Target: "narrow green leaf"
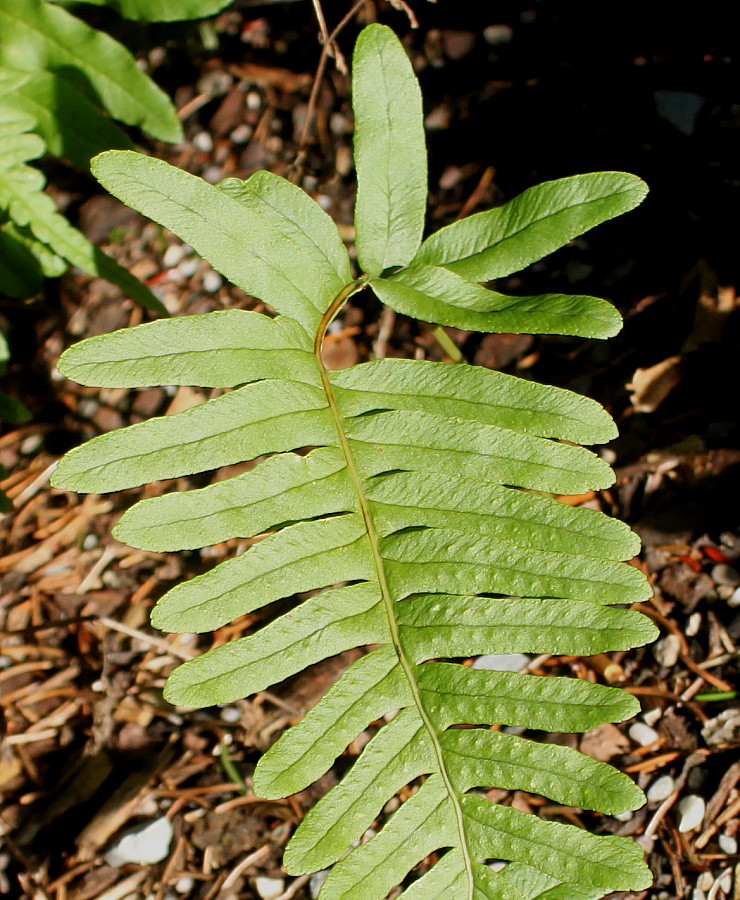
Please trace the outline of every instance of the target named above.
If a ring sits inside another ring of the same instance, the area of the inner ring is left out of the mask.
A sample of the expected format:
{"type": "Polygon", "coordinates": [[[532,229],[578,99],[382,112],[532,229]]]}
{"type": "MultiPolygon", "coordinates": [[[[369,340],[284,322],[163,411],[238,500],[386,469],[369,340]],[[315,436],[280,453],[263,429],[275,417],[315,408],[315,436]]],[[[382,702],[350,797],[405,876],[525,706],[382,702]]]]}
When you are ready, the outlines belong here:
{"type": "MultiPolygon", "coordinates": [[[[383,645],[355,662],[304,717],[301,721],[282,736],[259,760],[254,775],[255,790],[264,798],[280,798],[301,790],[322,776],[351,741],[372,722],[392,710],[413,704],[413,698],[395,652],[390,645],[383,645]]],[[[174,696],[167,696],[174,703],[174,696]]]]}
{"type": "MultiPolygon", "coordinates": [[[[98,6],[108,6],[125,18],[150,22],[161,21],[181,21],[208,17],[213,15],[229,5],[232,0],[79,0],[83,3],[98,6]]],[[[62,0],[63,4],[69,0],[62,0]]]]}
{"type": "Polygon", "coordinates": [[[332,301],[350,282],[347,254],[339,239],[335,226],[325,212],[299,188],[270,173],[258,173],[245,184],[241,198],[237,200],[224,191],[161,161],[125,151],[113,151],[97,156],[92,165],[94,175],[114,196],[168,228],[189,244],[227,278],[247,292],[263,300],[275,309],[297,320],[312,337],[321,317],[332,301]]]}
{"type": "Polygon", "coordinates": [[[348,421],[346,428],[360,470],[365,477],[390,470],[431,471],[455,476],[461,473],[467,477],[553,493],[572,494],[609,487],[614,481],[613,473],[606,463],[584,449],[465,420],[430,413],[404,410],[385,412],[348,421]]]}
{"type": "Polygon", "coordinates": [[[544,183],[530,188],[503,206],[462,219],[438,231],[425,240],[414,260],[414,264],[443,266],[470,281],[484,282],[516,272],[568,243],[572,239],[601,223],[630,210],[640,204],[647,194],[647,187],[638,177],[622,172],[601,172],[574,176],[544,183]]]}
{"type": "MultiPolygon", "coordinates": [[[[443,729],[458,723],[499,724],[555,732],[584,732],[608,722],[621,722],[640,712],[639,701],[622,690],[567,677],[544,677],[525,674],[474,669],[456,664],[436,662],[418,667],[416,671],[418,683],[427,709],[438,728],[443,729]]],[[[404,644],[414,631],[404,631],[404,644]]]]}
{"type": "Polygon", "coordinates": [[[616,814],[641,807],[645,801],[644,794],[630,778],[605,763],[588,757],[570,748],[552,744],[544,745],[510,734],[477,728],[447,730],[439,737],[454,784],[459,791],[466,792],[472,788],[496,786],[500,788],[538,793],[556,802],[610,814],[616,814]]]}
{"type": "Polygon", "coordinates": [[[371,740],[345,777],[308,812],[291,840],[290,865],[310,871],[322,869],[334,863],[344,855],[352,843],[359,840],[394,794],[416,777],[436,770],[436,760],[429,736],[416,709],[407,709],[402,711],[371,740]]]}
{"type": "Polygon", "coordinates": [[[415,660],[470,655],[485,644],[487,653],[542,652],[570,655],[586,655],[631,647],[635,637],[641,643],[654,639],[655,631],[640,613],[623,614],[630,611],[601,607],[588,601],[519,598],[513,599],[497,599],[438,595],[431,604],[428,597],[404,599],[399,608],[398,619],[403,628],[403,639],[406,650],[415,660]],[[476,637],[476,631],[480,634],[480,645],[476,637]]]}
{"type": "Polygon", "coordinates": [[[169,98],[139,69],[129,51],[108,35],[92,28],[63,9],[41,0],[13,0],[12,4],[3,4],[0,8],[0,31],[4,37],[0,45],[0,64],[28,72],[47,70],[85,95],[93,102],[103,105],[112,116],[130,125],[138,125],[154,137],[175,143],[182,138],[182,128],[169,98]]]}
{"type": "Polygon", "coordinates": [[[617,436],[616,426],[607,412],[593,400],[563,389],[542,385],[481,367],[419,360],[379,359],[331,373],[330,380],[335,387],[338,405],[343,416],[356,416],[372,411],[392,409],[412,409],[445,414],[536,435],[586,444],[603,443],[617,436]]]}
{"type": "MultiPolygon", "coordinates": [[[[298,619],[293,613],[287,613],[267,625],[254,635],[229,642],[211,650],[178,668],[168,681],[167,696],[184,706],[203,706],[232,701],[253,694],[297,673],[308,665],[355,647],[368,638],[380,644],[389,640],[387,621],[380,606],[380,597],[377,585],[361,583],[323,591],[303,603],[298,619]]],[[[290,733],[292,741],[296,736],[294,728],[290,733]]]]}
{"type": "Polygon", "coordinates": [[[44,153],[45,147],[44,142],[38,135],[25,133],[0,137],[0,171],[9,169],[23,162],[40,157],[44,153]]]}
{"type": "Polygon", "coordinates": [[[157,551],[193,549],[214,544],[238,537],[247,538],[291,521],[356,510],[357,500],[345,472],[346,462],[341,453],[333,448],[318,448],[303,457],[288,452],[269,458],[249,472],[198,490],[167,494],[140,501],[124,513],[113,531],[115,538],[136,547],[157,551]]]}
{"type": "Polygon", "coordinates": [[[355,217],[357,254],[360,264],[369,275],[378,276],[387,268],[408,265],[419,247],[423,230],[427,196],[425,146],[421,94],[409,60],[403,47],[390,29],[380,25],[373,25],[363,30],[355,46],[352,74],[352,91],[355,120],[354,151],[358,184],[355,217]]]}
{"type": "Polygon", "coordinates": [[[131,426],[125,430],[102,435],[71,451],[61,461],[52,479],[54,486],[77,491],[108,492],[135,486],[153,480],[177,477],[235,463],[269,453],[297,449],[298,444],[317,445],[333,442],[334,436],[323,393],[306,385],[274,381],[262,381],[231,392],[182,413],[157,418],[131,426]]]}
{"type": "Polygon", "coordinates": [[[133,144],[128,135],[107,116],[103,114],[91,99],[68,80],[50,71],[41,69],[30,74],[30,78],[15,94],[3,101],[33,114],[38,132],[44,140],[50,153],[56,156],[68,159],[80,167],[87,167],[91,158],[104,150],[114,148],[133,149],[133,144]]]}
{"type": "Polygon", "coordinates": [[[365,493],[371,502],[375,524],[381,536],[412,527],[433,527],[501,538],[519,546],[577,554],[581,557],[616,560],[630,559],[639,552],[640,539],[622,522],[591,509],[575,507],[547,498],[480,481],[460,477],[454,479],[434,473],[393,472],[372,478],[365,493]]]}
{"type": "Polygon", "coordinates": [[[167,311],[160,301],[140,282],[126,270],[93,245],[58,212],[51,197],[43,192],[45,181],[41,171],[22,164],[0,175],[0,207],[8,210],[10,216],[18,226],[27,227],[38,241],[47,246],[51,252],[88,273],[102,277],[117,285],[134,300],[143,306],[166,315],[167,311]]]}
{"type": "Polygon", "coordinates": [[[92,337],[70,347],[60,358],[58,366],[65,375],[81,384],[109,387],[139,387],[155,385],[194,385],[219,388],[232,387],[267,378],[278,378],[321,386],[314,356],[306,335],[293,320],[283,317],[273,319],[256,312],[233,309],[156,321],[92,337]]]}
{"type": "Polygon", "coordinates": [[[405,596],[412,593],[453,593],[462,582],[473,592],[587,600],[597,603],[629,603],[647,599],[652,595],[652,588],[641,571],[627,564],[568,554],[538,550],[482,535],[455,532],[442,528],[423,528],[391,534],[381,541],[381,551],[385,559],[389,581],[396,596],[405,596]]]}
{"type": "Polygon", "coordinates": [[[641,847],[628,838],[595,836],[575,826],[545,821],[516,809],[497,805],[476,794],[466,794],[463,799],[463,806],[470,829],[472,849],[477,858],[494,858],[509,859],[530,865],[560,880],[598,888],[604,892],[639,890],[649,887],[653,882],[652,874],[645,864],[641,847]]]}
{"type": "MultiPolygon", "coordinates": [[[[418,791],[397,810],[377,836],[355,849],[332,869],[324,885],[323,892],[333,900],[384,900],[391,888],[399,882],[413,866],[438,848],[454,845],[456,836],[455,822],[450,806],[447,792],[440,776],[431,776],[418,791]]],[[[303,867],[292,864],[290,842],[285,853],[285,866],[291,874],[302,874],[303,867]]]]}
{"type": "Polygon", "coordinates": [[[166,631],[185,628],[189,631],[199,633],[211,631],[245,614],[280,599],[319,587],[326,587],[352,579],[371,579],[374,574],[367,546],[367,537],[359,514],[348,514],[343,516],[298,523],[265,538],[240,555],[222,563],[212,570],[175,586],[161,598],[152,614],[152,625],[166,631]],[[317,584],[317,568],[321,573],[321,584],[317,584]]]}
{"type": "Polygon", "coordinates": [[[594,338],[605,338],[615,335],[621,328],[621,316],[611,304],[596,297],[556,294],[538,296],[512,297],[492,292],[445,268],[425,265],[400,272],[389,279],[372,279],[369,283],[382,302],[399,312],[427,322],[481,332],[532,333],[571,335],[594,338]]]}
{"type": "Polygon", "coordinates": [[[4,227],[0,227],[0,289],[4,294],[20,299],[30,297],[41,289],[42,283],[42,274],[36,259],[24,245],[13,234],[9,233],[4,227]]]}

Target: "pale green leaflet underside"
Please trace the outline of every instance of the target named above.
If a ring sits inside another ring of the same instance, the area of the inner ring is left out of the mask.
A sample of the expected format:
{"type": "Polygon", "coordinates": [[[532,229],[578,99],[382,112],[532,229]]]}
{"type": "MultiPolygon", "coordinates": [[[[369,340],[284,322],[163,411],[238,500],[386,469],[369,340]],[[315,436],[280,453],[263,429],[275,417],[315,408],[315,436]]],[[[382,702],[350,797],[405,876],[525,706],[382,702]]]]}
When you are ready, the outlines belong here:
{"type": "Polygon", "coordinates": [[[490,802],[484,794],[492,787],[541,793],[554,801],[611,814],[639,807],[643,795],[626,775],[574,751],[488,726],[579,732],[634,716],[639,704],[623,691],[578,680],[473,669],[454,661],[486,653],[589,654],[625,649],[651,641],[656,630],[642,614],[623,607],[648,598],[651,588],[639,570],[627,564],[639,547],[629,528],[599,513],[559,503],[547,496],[603,488],[614,481],[609,467],[579,444],[607,442],[616,432],[606,412],[588,398],[468,365],[387,359],[329,372],[320,351],[327,326],[349,297],[369,286],[387,305],[426,321],[479,329],[606,336],[617,330],[618,316],[608,303],[589,297],[504,298],[477,283],[522,266],[641,201],[644,185],[623,172],[578,176],[541,186],[504,207],[455,224],[420,243],[426,194],[419,90],[402,47],[389,29],[372,25],[361,36],[355,53],[358,169],[357,244],[364,273],[355,279],[334,223],[302,190],[268,172],[215,187],[155,160],[120,151],[97,157],[94,173],[114,195],[179,235],[236,284],[271,306],[279,316],[232,310],[152,323],[85,341],[66,351],[59,368],[81,383],[119,387],[185,383],[226,389],[225,393],[193,409],[98,437],[64,457],[53,479],[57,487],[94,492],[117,490],[254,459],[252,470],[208,487],[144,500],[123,515],[114,533],[133,546],[160,551],[194,548],[234,538],[254,539],[248,550],[166,593],[152,615],[162,630],[206,632],[279,599],[295,598],[293,607],[251,636],[222,645],[175,670],[165,692],[172,703],[200,707],[245,697],[351,647],[372,646],[309,713],[265,754],[254,773],[255,792],[267,798],[300,791],[327,771],[358,733],[372,725],[374,736],[344,779],[306,817],[287,848],[285,863],[293,875],[334,866],[321,891],[321,900],[380,900],[402,883],[404,900],[597,900],[612,891],[638,891],[652,882],[638,845],[625,838],[600,836],[490,802]],[[409,784],[413,792],[370,841],[360,842],[391,796],[409,784]],[[407,877],[414,867],[435,852],[438,860],[416,881],[407,877]],[[498,872],[486,864],[493,859],[511,862],[498,872]]]}

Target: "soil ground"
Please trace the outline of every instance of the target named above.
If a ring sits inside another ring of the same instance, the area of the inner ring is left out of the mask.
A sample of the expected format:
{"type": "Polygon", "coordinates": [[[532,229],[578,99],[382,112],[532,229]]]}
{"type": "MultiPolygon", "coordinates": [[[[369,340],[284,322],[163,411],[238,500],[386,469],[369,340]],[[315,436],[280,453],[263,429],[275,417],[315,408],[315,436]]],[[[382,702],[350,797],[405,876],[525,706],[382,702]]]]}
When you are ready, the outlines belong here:
{"type": "MultiPolygon", "coordinates": [[[[661,639],[651,648],[585,659],[560,657],[535,660],[534,670],[617,684],[641,698],[644,715],[635,722],[557,739],[613,763],[636,778],[653,799],[629,817],[604,817],[554,806],[528,794],[496,792],[496,800],[603,832],[637,836],[648,852],[656,887],[623,900],[738,900],[737,834],[740,823],[740,715],[735,694],[740,633],[740,437],[737,418],[738,303],[737,230],[740,105],[737,50],[729,23],[709,5],[685,18],[628,4],[613,15],[585,4],[447,2],[416,1],[419,29],[410,29],[407,15],[382,3],[365,6],[405,37],[422,83],[430,154],[430,228],[504,201],[538,181],[599,169],[627,170],[646,178],[652,195],[641,209],[605,225],[498,287],[511,293],[574,292],[606,296],[622,310],[626,328],[611,342],[449,332],[469,361],[585,393],[603,402],[618,422],[622,436],[602,451],[618,472],[615,488],[565,501],[592,506],[627,520],[644,539],[641,565],[656,589],[644,611],[661,627],[661,639]]],[[[257,800],[248,785],[257,756],[325,691],[354,656],[346,654],[256,697],[222,708],[190,712],[172,709],[160,697],[164,679],[181,658],[248,632],[260,622],[254,615],[200,639],[162,636],[147,625],[150,607],[168,588],[244,548],[238,541],[182,555],[136,552],[110,538],[111,526],[133,501],[173,487],[161,484],[118,494],[82,497],[48,487],[52,468],[62,452],[93,435],[197,403],[203,392],[96,390],[69,384],[54,368],[62,349],[81,338],[149,319],[111,285],[71,273],[28,303],[0,301],[14,356],[3,388],[26,403],[34,416],[29,424],[4,430],[0,445],[13,510],[0,521],[0,682],[6,735],[0,748],[5,848],[0,854],[0,893],[18,897],[81,900],[125,898],[310,898],[320,879],[291,879],[281,870],[281,851],[302,815],[358,753],[367,735],[361,735],[320,784],[283,802],[257,800]],[[173,828],[160,863],[114,865],[104,854],[123,832],[135,824],[166,820],[173,828]]],[[[331,61],[317,98],[315,127],[304,145],[301,140],[319,48],[311,3],[257,3],[246,0],[206,25],[134,26],[101,14],[99,22],[138,48],[181,112],[188,138],[180,147],[148,146],[150,151],[211,181],[268,168],[296,180],[333,215],[350,244],[354,189],[348,81],[331,61]]],[[[174,315],[257,304],[230,286],[172,236],[106,197],[84,174],[56,165],[50,171],[57,199],[85,232],[154,289],[174,315]]],[[[334,368],[379,355],[444,358],[429,330],[365,300],[347,310],[326,351],[334,368]]],[[[350,7],[339,0],[324,5],[330,29],[350,7]]],[[[360,20],[345,28],[338,43],[348,57],[360,20]]],[[[177,487],[203,484],[191,477],[177,487]]]]}

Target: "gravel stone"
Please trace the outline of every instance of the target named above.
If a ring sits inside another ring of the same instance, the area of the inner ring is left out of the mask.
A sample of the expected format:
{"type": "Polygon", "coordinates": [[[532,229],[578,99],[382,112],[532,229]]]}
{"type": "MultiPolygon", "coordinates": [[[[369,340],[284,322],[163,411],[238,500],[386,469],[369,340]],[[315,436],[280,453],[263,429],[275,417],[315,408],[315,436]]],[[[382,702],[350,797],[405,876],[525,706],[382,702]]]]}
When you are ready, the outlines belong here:
{"type": "Polygon", "coordinates": [[[653,654],[658,663],[667,668],[671,668],[676,665],[679,657],[680,649],[680,640],[678,636],[673,634],[669,634],[657,642],[653,647],[653,654]]]}
{"type": "Polygon", "coordinates": [[[148,865],[158,863],[167,857],[173,835],[173,827],[171,821],[164,816],[139,826],[129,829],[117,838],[105,855],[105,860],[108,865],[118,867],[129,864],[148,865]]]}
{"type": "Polygon", "coordinates": [[[491,654],[479,656],[473,663],[471,668],[476,669],[515,672],[519,672],[526,667],[530,660],[529,656],[519,653],[514,653],[510,654],[491,654]]]}
{"type": "Polygon", "coordinates": [[[278,878],[273,878],[265,876],[256,877],[254,883],[255,889],[263,900],[274,900],[284,892],[285,888],[285,884],[284,879],[278,878]]]}
{"type": "Polygon", "coordinates": [[[654,803],[659,803],[666,799],[673,793],[675,785],[674,779],[669,775],[664,775],[655,780],[650,786],[646,794],[648,801],[654,803]]]}
{"type": "Polygon", "coordinates": [[[678,832],[685,833],[694,830],[700,827],[703,821],[705,812],[705,802],[702,797],[694,794],[684,797],[679,804],[679,812],[681,817],[678,826],[678,832]]]}
{"type": "Polygon", "coordinates": [[[738,842],[736,837],[724,833],[719,836],[718,840],[719,846],[722,852],[731,855],[737,854],[738,848],[738,842]]]}
{"type": "Polygon", "coordinates": [[[629,735],[631,739],[643,747],[653,743],[658,739],[658,733],[651,727],[645,723],[637,722],[629,727],[629,735]]]}

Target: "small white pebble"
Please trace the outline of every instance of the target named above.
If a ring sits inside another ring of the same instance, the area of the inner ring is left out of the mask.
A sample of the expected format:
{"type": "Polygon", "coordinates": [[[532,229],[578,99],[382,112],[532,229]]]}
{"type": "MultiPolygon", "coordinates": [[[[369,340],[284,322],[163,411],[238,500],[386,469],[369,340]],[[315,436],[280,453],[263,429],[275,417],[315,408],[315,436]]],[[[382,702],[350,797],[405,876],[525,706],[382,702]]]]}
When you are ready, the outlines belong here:
{"type": "Polygon", "coordinates": [[[737,587],[727,601],[728,605],[733,608],[740,607],[740,587],[737,587]]]}
{"type": "Polygon", "coordinates": [[[698,887],[693,890],[691,897],[691,900],[706,900],[706,894],[698,887]]]}
{"type": "Polygon", "coordinates": [[[697,888],[705,892],[710,890],[714,882],[714,877],[711,872],[707,871],[700,874],[697,880],[697,888]]]}
{"type": "Polygon", "coordinates": [[[213,148],[213,141],[211,136],[207,131],[202,131],[195,135],[192,141],[193,146],[197,149],[207,153],[211,152],[213,148]]]}
{"type": "Polygon", "coordinates": [[[238,708],[234,706],[226,706],[220,710],[220,716],[221,720],[232,725],[240,721],[241,714],[238,708]]]}
{"type": "Polygon", "coordinates": [[[679,637],[673,634],[669,634],[653,645],[653,654],[659,664],[667,668],[675,666],[679,657],[681,643],[679,637]]]}
{"type": "Polygon", "coordinates": [[[634,815],[632,811],[627,811],[614,815],[613,818],[619,822],[628,822],[632,819],[634,815]]]}
{"type": "Polygon", "coordinates": [[[214,293],[220,288],[223,282],[222,276],[218,273],[211,269],[207,269],[203,275],[202,284],[204,290],[209,293],[214,293]]]}
{"type": "Polygon", "coordinates": [[[664,775],[655,780],[649,788],[646,795],[649,802],[654,803],[659,803],[666,799],[673,793],[675,785],[674,779],[669,775],[664,775]]]}
{"type": "Polygon", "coordinates": [[[257,892],[263,900],[274,900],[284,892],[285,886],[284,879],[278,878],[273,878],[265,876],[255,877],[254,885],[257,892]]]}
{"type": "Polygon", "coordinates": [[[642,718],[645,723],[650,726],[654,726],[656,723],[662,716],[663,712],[661,708],[656,707],[650,710],[649,710],[643,714],[642,718]]]}
{"type": "Polygon", "coordinates": [[[212,165],[205,168],[202,174],[203,179],[210,184],[215,184],[223,178],[223,171],[221,167],[217,165],[212,165]]]}
{"type": "Polygon", "coordinates": [[[730,855],[736,855],[738,848],[738,842],[736,837],[724,833],[719,836],[718,840],[719,846],[723,853],[730,855]]]}
{"type": "Polygon", "coordinates": [[[192,257],[181,261],[176,268],[181,278],[186,279],[190,278],[198,269],[200,265],[199,259],[192,257]]]}
{"type": "Polygon", "coordinates": [[[173,268],[182,260],[185,254],[184,244],[174,243],[168,246],[162,258],[163,266],[167,268],[173,268]]]}
{"type": "Polygon", "coordinates": [[[678,808],[681,817],[678,826],[678,832],[685,833],[694,830],[700,827],[703,821],[705,812],[705,801],[699,795],[688,795],[681,800],[678,808]]]}
{"type": "Polygon", "coordinates": [[[500,872],[504,870],[508,864],[505,860],[496,860],[488,863],[488,868],[495,872],[500,872]]]}
{"type": "Polygon", "coordinates": [[[77,412],[80,417],[84,419],[92,418],[99,408],[99,404],[95,399],[90,398],[81,400],[77,405],[77,412]]]}
{"type": "Polygon", "coordinates": [[[250,90],[245,94],[245,104],[247,108],[254,111],[259,109],[262,104],[262,99],[258,91],[250,90]]]}
{"type": "Polygon", "coordinates": [[[702,620],[702,616],[700,612],[696,612],[690,616],[686,624],[685,631],[685,635],[692,637],[698,634],[701,628],[702,620]]]}
{"type": "Polygon", "coordinates": [[[193,891],[195,883],[193,878],[185,875],[180,877],[175,884],[175,891],[180,894],[189,894],[193,891]]]}
{"type": "Polygon", "coordinates": [[[173,829],[171,821],[165,816],[128,830],[118,837],[105,855],[105,860],[108,865],[115,867],[121,866],[131,863],[142,865],[149,865],[157,863],[166,858],[168,854],[173,835],[173,829]]]}
{"type": "MultiPolygon", "coordinates": [[[[720,880],[719,885],[722,891],[728,896],[732,887],[732,872],[726,871],[720,880]]],[[[737,874],[737,868],[736,871],[737,874]]]]}
{"type": "Polygon", "coordinates": [[[91,550],[96,547],[99,541],[98,536],[91,533],[86,535],[84,539],[82,544],[83,550],[91,550]]]}
{"type": "Polygon", "coordinates": [[[316,201],[323,210],[327,211],[331,208],[332,204],[332,198],[325,194],[318,194],[316,197],[316,201]]]}
{"type": "Polygon", "coordinates": [[[246,144],[252,136],[253,128],[246,123],[242,123],[233,130],[230,136],[232,142],[236,144],[246,144]]]}
{"type": "Polygon", "coordinates": [[[530,657],[524,654],[518,653],[510,654],[492,654],[482,655],[476,658],[472,664],[471,668],[476,669],[499,671],[519,672],[529,663],[530,657]]]}
{"type": "Polygon", "coordinates": [[[646,746],[655,742],[658,738],[658,733],[650,726],[642,722],[636,722],[630,726],[628,733],[631,739],[641,746],[646,746]]]}
{"type": "Polygon", "coordinates": [[[21,441],[20,448],[19,448],[22,455],[30,455],[36,452],[43,445],[43,436],[40,434],[32,434],[21,441]]]}

